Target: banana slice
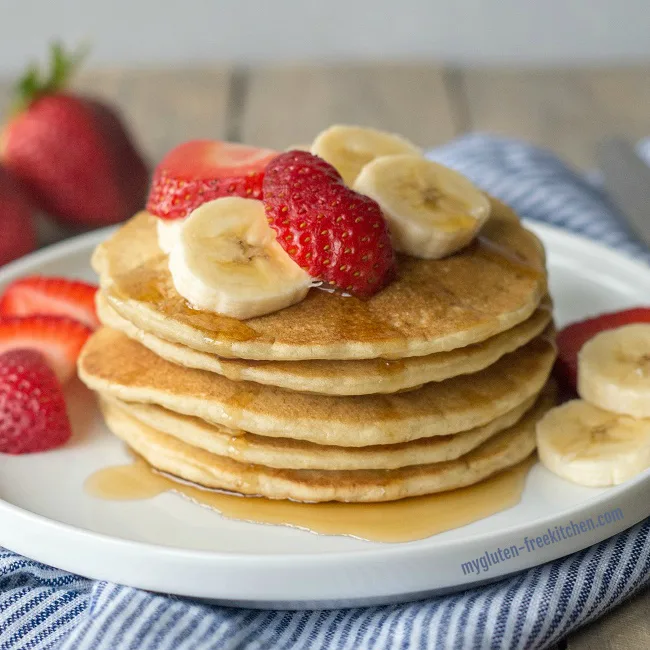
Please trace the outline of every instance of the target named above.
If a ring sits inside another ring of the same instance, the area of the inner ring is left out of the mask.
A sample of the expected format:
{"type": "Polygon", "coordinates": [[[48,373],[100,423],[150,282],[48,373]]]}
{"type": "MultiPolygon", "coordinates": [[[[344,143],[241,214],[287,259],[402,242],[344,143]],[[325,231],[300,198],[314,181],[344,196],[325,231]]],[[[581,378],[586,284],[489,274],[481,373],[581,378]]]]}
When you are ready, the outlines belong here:
{"type": "Polygon", "coordinates": [[[176,290],[196,309],[214,312],[240,319],[246,319],[276,311],[301,301],[307,293],[312,281],[311,277],[293,261],[276,240],[274,231],[269,227],[262,201],[237,197],[228,197],[205,203],[191,213],[184,223],[170,253],[169,267],[176,290]]]}
{"type": "Polygon", "coordinates": [[[179,237],[181,228],[185,220],[186,219],[167,219],[157,218],[157,234],[159,247],[164,253],[169,254],[175,242],[179,237]]]}
{"type": "Polygon", "coordinates": [[[413,155],[421,155],[421,150],[416,146],[406,139],[398,135],[374,129],[354,126],[334,125],[319,134],[314,141],[311,147],[311,153],[322,158],[334,166],[342,176],[345,182],[350,188],[364,166],[379,156],[407,153],[413,155]]]}
{"type": "Polygon", "coordinates": [[[395,249],[416,257],[428,259],[439,259],[452,253],[469,244],[491,214],[489,198],[465,177],[451,169],[418,156],[402,154],[377,158],[363,168],[354,184],[355,191],[369,196],[379,204],[389,225],[395,249]]]}
{"type": "Polygon", "coordinates": [[[603,332],[595,336],[584,345],[578,355],[578,392],[582,398],[603,409],[640,418],[650,417],[650,324],[638,323],[603,332]]]}
{"type": "Polygon", "coordinates": [[[594,487],[618,485],[650,467],[650,421],[607,412],[582,400],[573,400],[549,411],[537,424],[537,443],[540,460],[552,472],[577,484],[594,487]]]}

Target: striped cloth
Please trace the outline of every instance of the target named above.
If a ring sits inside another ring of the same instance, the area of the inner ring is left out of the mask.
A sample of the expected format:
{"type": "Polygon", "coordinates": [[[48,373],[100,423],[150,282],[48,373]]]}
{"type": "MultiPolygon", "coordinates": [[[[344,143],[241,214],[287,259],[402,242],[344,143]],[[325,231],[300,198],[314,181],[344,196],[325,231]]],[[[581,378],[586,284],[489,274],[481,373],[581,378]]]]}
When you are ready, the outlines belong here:
{"type": "MultiPolygon", "coordinates": [[[[270,612],[216,607],[177,598],[157,595],[109,583],[91,581],[33,562],[8,551],[0,551],[0,650],[57,648],[63,650],[126,649],[142,650],[327,649],[531,649],[546,648],[578,626],[596,618],[650,581],[650,519],[607,541],[576,554],[489,586],[413,604],[336,611],[270,612]]],[[[650,260],[650,255],[622,228],[613,209],[597,187],[577,175],[550,154],[515,141],[473,134],[432,153],[433,157],[459,169],[525,216],[580,232],[638,258],[650,260]]]]}

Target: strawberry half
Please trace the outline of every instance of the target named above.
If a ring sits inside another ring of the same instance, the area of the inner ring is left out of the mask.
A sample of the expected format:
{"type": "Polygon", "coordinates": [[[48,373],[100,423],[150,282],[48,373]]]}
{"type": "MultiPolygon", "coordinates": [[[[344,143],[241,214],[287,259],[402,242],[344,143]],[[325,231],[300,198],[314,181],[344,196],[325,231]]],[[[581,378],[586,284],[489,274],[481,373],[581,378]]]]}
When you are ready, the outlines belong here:
{"type": "Polygon", "coordinates": [[[33,350],[17,349],[0,355],[0,453],[13,454],[21,454],[45,451],[61,446],[70,439],[72,433],[62,389],[55,374],[41,354],[33,350]]]}
{"type": "Polygon", "coordinates": [[[358,297],[367,298],[381,290],[395,275],[395,258],[387,226],[378,204],[369,197],[356,193],[345,185],[340,175],[333,166],[308,152],[290,151],[279,155],[268,164],[263,186],[264,203],[269,222],[276,232],[278,241],[293,260],[315,278],[329,283],[358,297]]]}
{"type": "Polygon", "coordinates": [[[226,196],[238,196],[246,198],[260,199],[262,195],[262,186],[264,171],[269,162],[278,152],[244,145],[219,141],[197,140],[184,143],[169,152],[155,170],[146,209],[152,214],[164,219],[184,218],[203,203],[226,196]]]}
{"type": "Polygon", "coordinates": [[[99,326],[95,305],[95,297],[97,290],[97,286],[84,282],[58,277],[31,276],[20,279],[9,285],[0,299],[0,317],[43,315],[51,315],[64,316],[75,319],[94,329],[99,326]]]}
{"type": "Polygon", "coordinates": [[[32,349],[41,353],[62,383],[68,380],[75,372],[77,359],[84,344],[92,332],[90,328],[75,320],[60,316],[31,316],[23,318],[15,317],[0,319],[0,354],[17,349],[32,349]]]}
{"type": "Polygon", "coordinates": [[[585,343],[599,333],[633,323],[650,323],[650,308],[638,307],[620,311],[602,314],[592,318],[571,324],[560,331],[557,335],[558,356],[556,364],[556,371],[560,380],[569,388],[575,391],[577,386],[578,358],[578,353],[585,343]]]}

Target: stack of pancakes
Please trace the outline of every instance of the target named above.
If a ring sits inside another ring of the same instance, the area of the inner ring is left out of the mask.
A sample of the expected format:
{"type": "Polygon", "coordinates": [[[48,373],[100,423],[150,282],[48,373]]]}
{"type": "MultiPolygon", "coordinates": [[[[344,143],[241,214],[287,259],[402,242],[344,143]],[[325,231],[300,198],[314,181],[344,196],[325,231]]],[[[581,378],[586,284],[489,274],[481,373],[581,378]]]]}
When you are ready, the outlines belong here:
{"type": "Polygon", "coordinates": [[[206,487],[274,498],[314,502],[334,500],[353,502],[387,501],[449,490],[473,484],[526,459],[535,451],[535,423],[553,403],[553,391],[548,382],[555,351],[543,247],[507,207],[493,200],[493,212],[480,237],[464,250],[442,261],[399,257],[397,280],[367,302],[322,288],[313,288],[303,302],[269,315],[242,321],[192,309],[175,291],[164,255],[157,245],[156,218],[141,212],[96,250],[92,263],[101,277],[98,310],[104,327],[90,339],[79,361],[80,376],[98,394],[108,427],[156,469],[206,487]]]}

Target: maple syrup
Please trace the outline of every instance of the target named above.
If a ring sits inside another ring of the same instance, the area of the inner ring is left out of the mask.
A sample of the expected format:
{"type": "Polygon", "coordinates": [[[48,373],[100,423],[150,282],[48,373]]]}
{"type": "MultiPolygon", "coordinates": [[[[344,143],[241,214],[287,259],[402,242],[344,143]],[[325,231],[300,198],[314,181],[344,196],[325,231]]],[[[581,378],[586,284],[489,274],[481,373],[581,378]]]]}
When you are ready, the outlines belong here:
{"type": "MultiPolygon", "coordinates": [[[[233,391],[228,398],[224,399],[224,414],[228,421],[225,425],[233,429],[238,429],[237,424],[241,422],[244,417],[244,413],[249,405],[255,400],[263,389],[263,385],[250,382],[235,382],[233,391]]],[[[244,433],[240,429],[240,435],[244,433]]]]}
{"type": "Polygon", "coordinates": [[[152,304],[164,315],[175,319],[212,337],[233,342],[242,342],[252,340],[260,336],[257,332],[240,320],[194,309],[187,302],[173,287],[171,277],[165,266],[167,258],[162,256],[152,267],[141,266],[131,270],[127,274],[116,277],[114,292],[121,298],[152,304]]]}
{"type": "Polygon", "coordinates": [[[507,247],[484,235],[480,235],[472,245],[476,254],[487,261],[498,265],[510,271],[537,279],[543,279],[545,276],[545,271],[543,267],[534,264],[523,255],[519,253],[511,247],[507,247]]]}
{"type": "Polygon", "coordinates": [[[403,373],[406,369],[407,366],[404,360],[399,359],[395,360],[391,360],[379,358],[375,360],[375,366],[379,374],[386,376],[390,376],[403,373]]]}
{"type": "Polygon", "coordinates": [[[286,500],[273,500],[260,497],[248,497],[204,488],[177,480],[158,472],[137,456],[131,464],[102,469],[89,477],[84,488],[90,495],[107,500],[136,500],[147,499],[168,492],[175,492],[198,504],[214,509],[226,517],[255,523],[283,525],[328,535],[344,535],[377,542],[405,542],[421,539],[474,522],[514,506],[519,502],[528,472],[536,460],[532,456],[519,464],[475,485],[453,491],[383,503],[364,504],[331,502],[321,503],[302,503],[286,500]]]}

